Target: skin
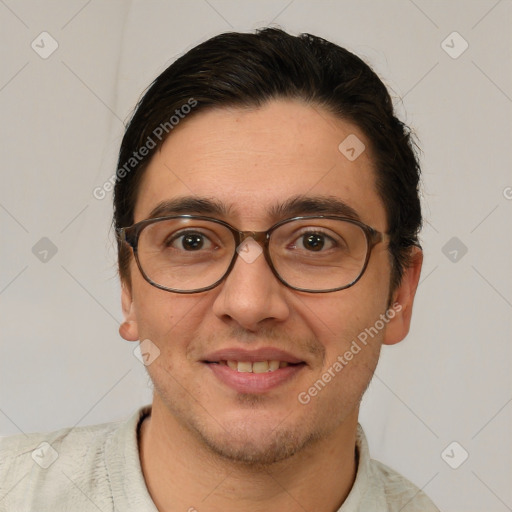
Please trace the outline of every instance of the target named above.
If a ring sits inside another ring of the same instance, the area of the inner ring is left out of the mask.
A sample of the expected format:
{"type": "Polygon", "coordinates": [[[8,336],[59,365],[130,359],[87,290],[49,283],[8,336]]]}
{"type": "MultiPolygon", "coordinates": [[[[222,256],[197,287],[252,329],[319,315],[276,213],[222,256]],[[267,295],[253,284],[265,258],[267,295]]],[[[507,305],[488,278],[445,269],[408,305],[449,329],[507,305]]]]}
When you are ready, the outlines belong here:
{"type": "MultiPolygon", "coordinates": [[[[278,281],[262,257],[249,264],[239,258],[230,275],[215,289],[187,296],[157,289],[145,281],[133,261],[130,268],[131,286],[123,282],[122,301],[125,320],[119,331],[127,341],[150,339],[160,349],[160,356],[147,367],[155,388],[151,415],[142,425],[140,444],[141,463],[148,489],[159,510],[258,511],[336,511],[348,495],[356,474],[355,439],[360,400],[372,376],[382,345],[400,342],[409,330],[413,301],[421,269],[422,253],[414,248],[412,263],[392,297],[403,308],[307,406],[297,400],[349,347],[352,340],[387,310],[391,267],[385,242],[374,247],[368,267],[360,281],[346,290],[324,294],[310,294],[289,289],[278,281]],[[240,395],[220,382],[201,361],[209,351],[232,347],[255,349],[265,346],[285,349],[307,363],[293,379],[262,395],[240,395]]],[[[377,193],[369,142],[357,127],[318,108],[295,100],[275,100],[257,109],[219,109],[201,112],[179,124],[146,169],[135,210],[135,223],[148,217],[152,209],[163,200],[189,195],[218,199],[231,206],[229,215],[221,218],[242,230],[264,230],[280,219],[269,218],[269,207],[297,194],[335,196],[353,207],[365,223],[384,233],[387,229],[384,205],[377,193]],[[367,148],[353,163],[338,151],[338,144],[354,133],[367,148]]]]}

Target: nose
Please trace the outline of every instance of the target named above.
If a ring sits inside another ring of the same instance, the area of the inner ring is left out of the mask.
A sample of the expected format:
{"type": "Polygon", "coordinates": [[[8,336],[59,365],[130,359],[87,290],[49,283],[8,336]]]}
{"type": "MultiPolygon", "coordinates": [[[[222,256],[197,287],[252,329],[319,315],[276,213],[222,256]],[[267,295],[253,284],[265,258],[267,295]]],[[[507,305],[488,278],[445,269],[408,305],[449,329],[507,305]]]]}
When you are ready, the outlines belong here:
{"type": "Polygon", "coordinates": [[[215,315],[224,321],[235,323],[249,331],[256,332],[263,324],[268,325],[274,322],[284,322],[290,315],[289,307],[285,299],[286,288],[274,275],[264,256],[262,248],[253,238],[247,238],[237,249],[238,255],[235,264],[230,273],[219,286],[219,291],[213,305],[213,311],[215,315]]]}

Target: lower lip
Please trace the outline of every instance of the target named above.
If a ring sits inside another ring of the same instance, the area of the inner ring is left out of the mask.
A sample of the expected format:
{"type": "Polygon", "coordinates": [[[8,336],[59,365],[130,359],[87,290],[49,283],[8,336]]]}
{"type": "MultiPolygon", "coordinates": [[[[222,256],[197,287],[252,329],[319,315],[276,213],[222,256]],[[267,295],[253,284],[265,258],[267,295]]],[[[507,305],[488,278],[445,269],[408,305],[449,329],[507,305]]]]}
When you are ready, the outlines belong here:
{"type": "Polygon", "coordinates": [[[305,365],[304,363],[292,365],[269,372],[260,373],[240,372],[233,370],[228,366],[215,363],[206,363],[219,380],[231,388],[240,393],[262,394],[275,388],[292,379],[305,365]]]}

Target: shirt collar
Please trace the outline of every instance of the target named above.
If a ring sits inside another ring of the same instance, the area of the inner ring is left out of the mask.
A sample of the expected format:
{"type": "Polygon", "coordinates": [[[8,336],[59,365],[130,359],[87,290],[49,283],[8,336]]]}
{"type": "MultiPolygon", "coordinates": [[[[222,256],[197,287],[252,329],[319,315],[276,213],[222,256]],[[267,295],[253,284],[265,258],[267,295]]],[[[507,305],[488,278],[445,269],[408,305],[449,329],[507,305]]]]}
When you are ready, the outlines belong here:
{"type": "Polygon", "coordinates": [[[121,512],[158,512],[151,498],[144,479],[140,461],[138,445],[138,437],[139,427],[142,421],[151,411],[151,405],[140,408],[129,420],[121,424],[106,441],[105,450],[105,462],[111,487],[114,510],[121,512]]]}

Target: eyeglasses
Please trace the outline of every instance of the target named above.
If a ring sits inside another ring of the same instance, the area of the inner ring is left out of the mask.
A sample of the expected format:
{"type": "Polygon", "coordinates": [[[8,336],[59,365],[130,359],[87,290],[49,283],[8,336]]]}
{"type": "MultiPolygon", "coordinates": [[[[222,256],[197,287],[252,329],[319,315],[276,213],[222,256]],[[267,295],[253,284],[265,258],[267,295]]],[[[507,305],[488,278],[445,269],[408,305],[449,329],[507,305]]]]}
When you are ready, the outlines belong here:
{"type": "Polygon", "coordinates": [[[372,247],[387,239],[386,235],[361,222],[348,218],[333,216],[310,216],[296,217],[280,221],[264,232],[240,231],[222,220],[197,215],[175,215],[144,220],[129,227],[117,229],[119,239],[132,247],[137,265],[144,279],[155,287],[171,292],[188,294],[206,291],[218,286],[232,270],[239,255],[248,262],[241,251],[252,239],[259,244],[256,254],[252,248],[253,257],[261,251],[273,273],[280,282],[294,290],[313,293],[324,293],[338,291],[352,286],[360,279],[367,267],[372,247]]]}

